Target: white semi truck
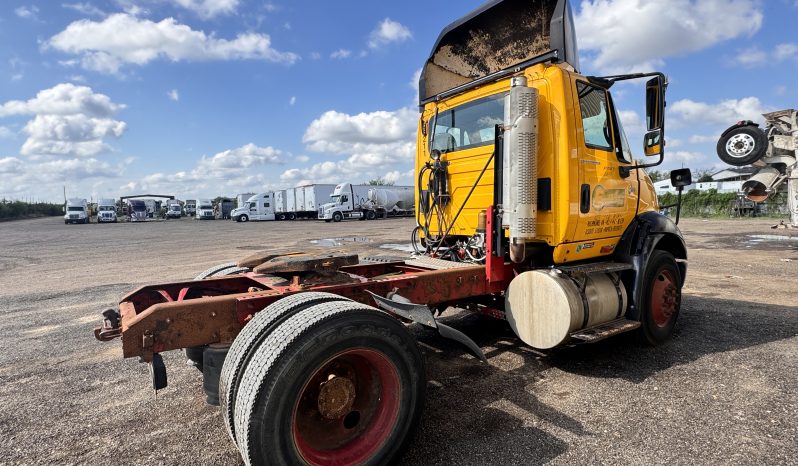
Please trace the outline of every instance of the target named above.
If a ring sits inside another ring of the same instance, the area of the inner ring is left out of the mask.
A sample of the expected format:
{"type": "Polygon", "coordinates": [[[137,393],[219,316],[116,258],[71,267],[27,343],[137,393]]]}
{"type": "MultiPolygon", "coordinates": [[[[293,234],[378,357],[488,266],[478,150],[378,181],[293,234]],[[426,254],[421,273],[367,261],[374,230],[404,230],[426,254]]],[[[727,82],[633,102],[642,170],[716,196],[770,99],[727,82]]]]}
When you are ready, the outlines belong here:
{"type": "Polygon", "coordinates": [[[195,218],[198,220],[215,220],[215,215],[213,205],[211,199],[200,199],[197,201],[195,218]]]}
{"type": "Polygon", "coordinates": [[[344,219],[366,219],[368,211],[362,208],[367,203],[368,190],[374,186],[366,185],[353,185],[350,183],[343,183],[336,186],[330,198],[331,202],[321,205],[318,212],[318,218],[330,223],[330,221],[339,222],[344,219]]]}
{"type": "Polygon", "coordinates": [[[186,215],[190,217],[194,217],[196,213],[196,200],[186,200],[185,203],[185,207],[184,205],[186,215]]]}
{"type": "Polygon", "coordinates": [[[333,221],[338,222],[344,219],[374,219],[391,215],[413,215],[414,192],[412,187],[402,186],[394,186],[381,188],[370,185],[353,185],[349,183],[344,183],[336,186],[331,198],[331,202],[319,207],[318,218],[328,222],[333,221]]]}
{"type": "Polygon", "coordinates": [[[116,204],[115,199],[99,199],[97,203],[97,223],[114,223],[118,222],[116,208],[116,204]]]}
{"type": "Polygon", "coordinates": [[[274,205],[274,200],[275,194],[271,192],[255,194],[245,201],[242,206],[235,209],[231,212],[231,218],[238,222],[259,221],[271,221],[276,219],[274,205]]]}
{"type": "Polygon", "coordinates": [[[171,200],[168,201],[165,215],[166,219],[172,218],[176,218],[178,219],[182,217],[182,206],[178,200],[171,200]]]}
{"type": "Polygon", "coordinates": [[[64,218],[65,224],[70,224],[75,223],[84,224],[89,223],[89,217],[88,204],[86,199],[76,198],[71,198],[66,201],[64,218]]]}

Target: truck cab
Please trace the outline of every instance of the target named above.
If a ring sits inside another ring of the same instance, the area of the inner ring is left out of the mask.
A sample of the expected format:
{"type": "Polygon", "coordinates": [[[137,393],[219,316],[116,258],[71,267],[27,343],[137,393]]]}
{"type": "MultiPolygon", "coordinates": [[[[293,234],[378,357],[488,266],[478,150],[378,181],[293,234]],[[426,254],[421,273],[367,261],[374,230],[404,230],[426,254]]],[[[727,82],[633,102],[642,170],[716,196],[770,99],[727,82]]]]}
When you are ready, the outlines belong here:
{"type": "Polygon", "coordinates": [[[211,199],[200,199],[197,201],[195,218],[199,220],[208,219],[215,219],[215,215],[213,205],[211,199]]]}
{"type": "Polygon", "coordinates": [[[186,215],[190,217],[194,217],[196,213],[196,200],[186,200],[185,203],[185,207],[184,205],[186,215]]]}
{"type": "Polygon", "coordinates": [[[238,222],[257,221],[270,221],[275,220],[274,197],[274,193],[262,193],[254,195],[245,201],[242,206],[233,210],[230,215],[232,219],[238,222]]]}
{"type": "Polygon", "coordinates": [[[319,209],[318,218],[330,223],[330,221],[339,222],[344,219],[366,219],[366,213],[361,207],[366,202],[369,186],[359,185],[353,185],[350,183],[343,183],[336,186],[333,192],[330,196],[330,202],[323,204],[319,209]]]}
{"type": "Polygon", "coordinates": [[[65,224],[71,224],[75,223],[84,224],[89,223],[89,217],[88,204],[86,199],[74,198],[66,200],[64,220],[65,224]]]}
{"type": "Polygon", "coordinates": [[[147,206],[143,200],[132,199],[128,199],[126,202],[127,217],[129,222],[144,222],[148,217],[147,206]]]}
{"type": "Polygon", "coordinates": [[[167,219],[172,218],[178,218],[178,219],[182,217],[182,208],[179,201],[173,200],[168,202],[166,211],[165,216],[167,219]]]}
{"type": "Polygon", "coordinates": [[[100,199],[97,204],[97,223],[117,223],[116,203],[114,199],[100,199]]]}

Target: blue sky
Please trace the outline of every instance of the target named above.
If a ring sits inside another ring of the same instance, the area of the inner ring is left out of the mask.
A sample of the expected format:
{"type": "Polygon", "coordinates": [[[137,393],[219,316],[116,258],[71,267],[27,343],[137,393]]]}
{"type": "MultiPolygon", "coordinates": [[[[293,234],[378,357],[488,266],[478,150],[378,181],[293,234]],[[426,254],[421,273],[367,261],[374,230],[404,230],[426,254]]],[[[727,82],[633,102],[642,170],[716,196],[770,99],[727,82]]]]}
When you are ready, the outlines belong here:
{"type": "MultiPolygon", "coordinates": [[[[174,0],[3,0],[0,9],[0,197],[59,200],[66,184],[68,196],[102,197],[149,192],[175,194],[182,198],[272,190],[307,182],[365,181],[377,176],[412,185],[417,74],[441,28],[482,3],[474,0],[423,2],[326,1],[174,0]]],[[[798,22],[798,0],[573,0],[583,73],[598,74],[659,69],[669,75],[666,169],[684,165],[696,168],[721,167],[713,150],[720,131],[740,119],[759,119],[761,112],[798,106],[798,37],[791,33],[798,22]]],[[[613,88],[633,147],[641,147],[642,86],[627,84],[613,88]]]]}

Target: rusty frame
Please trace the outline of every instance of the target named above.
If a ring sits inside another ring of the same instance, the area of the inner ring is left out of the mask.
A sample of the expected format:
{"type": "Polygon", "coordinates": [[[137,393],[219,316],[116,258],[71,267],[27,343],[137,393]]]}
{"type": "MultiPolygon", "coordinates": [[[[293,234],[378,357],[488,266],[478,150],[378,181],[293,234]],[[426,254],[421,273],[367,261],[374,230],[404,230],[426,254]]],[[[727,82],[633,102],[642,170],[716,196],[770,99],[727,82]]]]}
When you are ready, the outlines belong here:
{"type": "Polygon", "coordinates": [[[339,271],[348,274],[350,281],[346,283],[305,286],[298,283],[298,279],[286,284],[274,285],[271,278],[253,273],[238,276],[144,286],[125,296],[120,303],[122,344],[124,357],[138,357],[149,363],[155,353],[171,350],[216,343],[230,343],[244,326],[255,314],[280,298],[304,291],[324,291],[340,295],[365,304],[374,304],[368,291],[384,296],[393,291],[414,302],[431,305],[446,304],[478,296],[501,292],[507,287],[502,281],[489,281],[485,266],[478,265],[440,270],[431,270],[398,262],[378,264],[366,264],[342,267],[339,271]]]}

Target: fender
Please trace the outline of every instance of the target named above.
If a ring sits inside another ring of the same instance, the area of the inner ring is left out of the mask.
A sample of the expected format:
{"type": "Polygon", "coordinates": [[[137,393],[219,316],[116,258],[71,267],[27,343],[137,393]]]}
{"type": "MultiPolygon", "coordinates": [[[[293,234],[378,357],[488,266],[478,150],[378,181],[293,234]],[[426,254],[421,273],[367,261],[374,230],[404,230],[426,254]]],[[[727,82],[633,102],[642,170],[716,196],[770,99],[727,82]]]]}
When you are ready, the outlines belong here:
{"type": "Polygon", "coordinates": [[[631,264],[634,268],[623,273],[622,278],[628,294],[631,298],[627,314],[627,319],[640,320],[639,304],[641,297],[643,276],[653,250],[662,250],[670,252],[676,258],[683,284],[686,278],[687,266],[687,252],[682,233],[671,219],[657,212],[646,212],[637,216],[635,220],[628,226],[620,241],[614,257],[617,261],[631,264]]]}
{"type": "Polygon", "coordinates": [[[722,133],[721,138],[726,135],[730,132],[740,127],[745,126],[752,126],[759,127],[759,124],[756,123],[750,120],[743,120],[738,122],[732,126],[728,128],[722,133]]]}

